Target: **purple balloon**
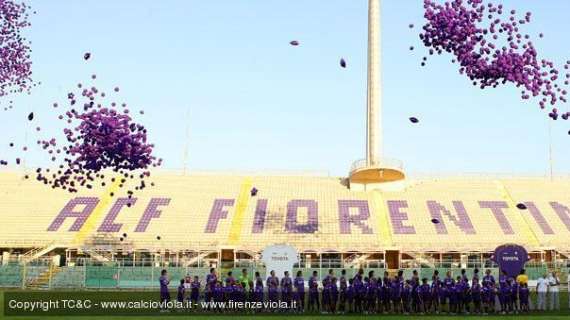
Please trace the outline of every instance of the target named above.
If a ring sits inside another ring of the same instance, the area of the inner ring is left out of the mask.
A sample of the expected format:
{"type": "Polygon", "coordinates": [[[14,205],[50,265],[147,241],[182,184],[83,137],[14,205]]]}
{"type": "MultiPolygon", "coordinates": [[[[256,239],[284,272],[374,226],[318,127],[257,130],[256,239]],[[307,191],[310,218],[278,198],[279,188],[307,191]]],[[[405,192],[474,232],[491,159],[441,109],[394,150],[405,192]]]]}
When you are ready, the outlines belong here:
{"type": "MultiPolygon", "coordinates": [[[[58,115],[59,119],[66,120],[63,132],[65,139],[58,141],[54,138],[40,139],[38,143],[44,152],[50,155],[51,160],[58,163],[60,169],[56,173],[46,174],[47,170],[38,169],[36,179],[41,182],[54,188],[60,188],[72,193],[77,192],[82,188],[91,189],[94,184],[106,185],[103,171],[110,171],[122,176],[120,188],[124,187],[127,180],[138,180],[135,189],[141,190],[147,187],[145,180],[150,177],[150,168],[159,166],[163,163],[153,155],[154,145],[148,142],[147,129],[141,124],[136,122],[129,114],[115,110],[112,106],[115,102],[98,101],[98,88],[94,86],[90,88],[79,89],[79,93],[70,92],[66,95],[69,102],[67,108],[60,108],[62,113],[58,115]],[[77,103],[80,108],[74,107],[77,103]]],[[[120,91],[116,86],[115,91],[120,91]]],[[[114,197],[114,192],[109,194],[114,197]]],[[[125,103],[120,104],[126,107],[125,103]]]]}
{"type": "MultiPolygon", "coordinates": [[[[538,104],[541,109],[545,109],[547,103],[553,106],[567,102],[565,96],[568,90],[562,90],[560,73],[552,61],[539,58],[539,54],[528,34],[523,34],[522,27],[531,22],[531,13],[527,12],[523,17],[517,17],[517,10],[505,11],[508,16],[502,17],[502,6],[480,0],[455,0],[442,3],[435,0],[424,0],[424,17],[426,21],[419,34],[420,39],[428,50],[429,55],[447,53],[452,54],[459,68],[459,73],[467,77],[476,86],[482,89],[499,87],[508,83],[522,89],[521,100],[539,99],[538,104]]],[[[556,112],[550,112],[549,117],[556,121],[560,115],[556,112]]],[[[426,65],[424,56],[421,66],[426,65]]],[[[570,84],[566,79],[564,85],[570,84]]],[[[543,32],[538,37],[544,37],[543,32]]],[[[568,69],[568,64],[564,67],[568,69]]]]}
{"type": "Polygon", "coordinates": [[[30,42],[24,37],[25,29],[32,25],[28,21],[30,6],[23,3],[10,0],[0,0],[0,63],[2,67],[0,69],[0,97],[5,96],[11,93],[30,92],[31,88],[37,85],[31,79],[32,72],[31,52],[30,42]]]}

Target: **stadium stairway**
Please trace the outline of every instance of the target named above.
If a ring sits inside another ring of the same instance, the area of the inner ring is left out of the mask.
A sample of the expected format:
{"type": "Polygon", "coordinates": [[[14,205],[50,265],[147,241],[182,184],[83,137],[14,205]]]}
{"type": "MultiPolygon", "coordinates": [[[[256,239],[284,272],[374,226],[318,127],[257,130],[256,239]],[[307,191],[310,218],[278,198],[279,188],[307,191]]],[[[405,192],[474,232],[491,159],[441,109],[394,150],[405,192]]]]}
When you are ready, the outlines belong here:
{"type": "Polygon", "coordinates": [[[53,265],[43,270],[36,276],[26,280],[25,286],[27,289],[42,290],[47,290],[51,288],[51,282],[52,278],[56,276],[59,272],[63,271],[61,267],[53,266],[53,265]]]}
{"type": "Polygon", "coordinates": [[[20,262],[23,264],[29,263],[29,262],[38,258],[62,246],[54,243],[53,242],[47,245],[48,246],[38,248],[34,248],[30,250],[23,255],[21,257],[20,262]]]}
{"type": "Polygon", "coordinates": [[[198,263],[201,260],[205,258],[212,253],[208,252],[203,252],[205,253],[201,253],[196,256],[189,259],[184,262],[184,266],[186,267],[190,267],[194,264],[198,263]]]}
{"type": "Polygon", "coordinates": [[[112,260],[112,253],[108,252],[105,257],[105,255],[104,253],[100,253],[93,250],[84,250],[84,253],[88,254],[90,257],[99,262],[104,262],[102,263],[109,262],[112,260]]]}
{"type": "Polygon", "coordinates": [[[73,243],[77,246],[83,245],[86,238],[95,231],[98,224],[101,219],[105,214],[114,201],[113,194],[119,190],[121,183],[121,177],[116,177],[116,179],[100,198],[100,201],[95,208],[92,214],[88,218],[80,230],[73,239],[73,243]]]}
{"type": "Polygon", "coordinates": [[[244,217],[246,213],[249,203],[250,197],[250,191],[253,186],[253,179],[247,176],[241,184],[240,189],[238,196],[234,217],[232,221],[228,238],[228,243],[233,246],[238,245],[242,231],[244,217]]]}
{"type": "Polygon", "coordinates": [[[506,209],[514,213],[512,216],[517,218],[519,221],[521,226],[524,226],[523,233],[527,240],[534,246],[540,246],[540,241],[536,234],[533,230],[528,220],[527,215],[523,214],[522,215],[515,211],[519,210],[516,209],[517,203],[513,198],[510,193],[502,182],[498,180],[494,180],[495,184],[500,195],[509,205],[509,209],[506,209]]]}

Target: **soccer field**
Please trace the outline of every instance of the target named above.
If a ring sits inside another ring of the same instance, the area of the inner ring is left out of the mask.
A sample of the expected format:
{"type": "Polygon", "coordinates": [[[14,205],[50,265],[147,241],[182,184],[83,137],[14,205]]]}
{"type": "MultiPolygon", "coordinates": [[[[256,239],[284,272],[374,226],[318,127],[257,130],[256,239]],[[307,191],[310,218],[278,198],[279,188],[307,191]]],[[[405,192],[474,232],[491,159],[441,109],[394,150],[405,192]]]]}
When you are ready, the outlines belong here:
{"type": "MultiPolygon", "coordinates": [[[[536,313],[532,313],[528,315],[504,315],[482,316],[459,316],[435,315],[423,316],[419,315],[415,316],[391,315],[332,315],[310,314],[299,315],[291,314],[260,314],[256,315],[248,314],[191,314],[193,313],[177,314],[176,312],[164,313],[154,316],[100,316],[90,316],[86,315],[76,316],[52,316],[47,318],[58,319],[75,319],[79,320],[102,319],[135,319],[139,318],[150,319],[158,319],[168,317],[200,319],[231,319],[235,317],[247,318],[266,319],[278,320],[293,317],[297,319],[327,319],[331,318],[338,319],[362,319],[366,318],[399,319],[426,319],[457,318],[459,319],[467,317],[470,319],[501,319],[505,318],[530,319],[570,319],[570,314],[568,307],[568,297],[566,293],[562,293],[561,298],[561,303],[562,311],[558,312],[536,313]]],[[[47,317],[41,316],[4,316],[4,309],[5,306],[4,291],[0,291],[0,319],[41,319],[47,317]]],[[[113,291],[99,292],[102,297],[113,299],[113,291]]]]}

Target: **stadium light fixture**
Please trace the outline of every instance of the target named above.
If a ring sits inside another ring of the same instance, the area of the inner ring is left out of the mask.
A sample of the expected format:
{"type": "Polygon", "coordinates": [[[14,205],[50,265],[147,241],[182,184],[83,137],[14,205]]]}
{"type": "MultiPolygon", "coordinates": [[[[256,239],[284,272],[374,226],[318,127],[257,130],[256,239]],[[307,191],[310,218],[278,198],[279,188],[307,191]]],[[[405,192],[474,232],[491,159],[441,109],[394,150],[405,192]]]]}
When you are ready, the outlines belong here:
{"type": "Polygon", "coordinates": [[[381,49],[381,0],[369,0],[368,15],[368,55],[367,80],[366,153],[366,159],[357,161],[352,166],[349,177],[351,189],[366,189],[374,185],[381,183],[403,180],[405,177],[402,166],[401,161],[386,159],[382,158],[382,148],[383,144],[382,137],[382,72],[381,49]]]}

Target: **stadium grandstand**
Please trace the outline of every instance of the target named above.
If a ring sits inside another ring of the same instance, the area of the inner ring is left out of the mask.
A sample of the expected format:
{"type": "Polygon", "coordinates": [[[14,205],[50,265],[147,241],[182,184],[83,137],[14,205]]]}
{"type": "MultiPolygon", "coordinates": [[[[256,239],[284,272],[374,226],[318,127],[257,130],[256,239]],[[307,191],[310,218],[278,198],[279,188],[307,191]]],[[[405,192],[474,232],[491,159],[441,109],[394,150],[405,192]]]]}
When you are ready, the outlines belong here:
{"type": "Polygon", "coordinates": [[[176,267],[182,275],[193,267],[205,273],[210,266],[225,269],[246,267],[258,270],[263,267],[258,256],[265,247],[275,244],[288,244],[298,249],[300,261],[296,267],[309,271],[330,268],[345,268],[355,271],[360,267],[387,270],[419,268],[430,274],[434,268],[480,268],[493,266],[489,259],[494,249],[505,243],[521,244],[529,251],[536,274],[555,267],[565,270],[570,249],[567,240],[570,234],[570,204],[564,191],[570,189],[570,179],[502,178],[463,177],[459,178],[407,179],[391,190],[351,191],[342,178],[299,176],[269,176],[156,174],[154,188],[139,192],[130,199],[122,195],[117,185],[73,196],[63,191],[46,191],[43,186],[12,173],[1,173],[3,222],[0,226],[0,247],[3,254],[1,279],[3,285],[22,286],[24,264],[33,272],[27,275],[27,284],[89,286],[84,274],[106,270],[107,276],[97,275],[98,287],[106,278],[113,285],[155,285],[152,276],[144,277],[164,266],[176,267]],[[125,280],[117,278],[117,268],[129,274],[125,280]],[[516,208],[523,203],[527,209],[516,208]]]}
{"type": "Polygon", "coordinates": [[[211,266],[222,271],[245,268],[267,274],[259,255],[268,245],[285,244],[296,248],[299,262],[293,268],[308,277],[314,270],[323,277],[328,269],[346,269],[351,276],[360,268],[375,270],[378,275],[386,270],[393,274],[402,269],[408,276],[416,268],[423,277],[430,277],[435,269],[444,271],[465,268],[470,275],[474,269],[491,268],[496,276],[500,272],[490,257],[497,246],[512,243],[524,246],[531,256],[526,268],[532,280],[552,269],[559,270],[565,283],[570,252],[570,197],[570,177],[536,178],[492,176],[467,176],[420,178],[406,176],[401,161],[383,159],[380,122],[381,108],[380,57],[379,53],[380,11],[378,0],[370,0],[369,23],[366,159],[355,163],[345,178],[296,174],[210,174],[166,172],[153,172],[153,186],[127,197],[128,181],[122,186],[119,178],[112,186],[100,187],[71,194],[63,190],[50,190],[33,179],[24,179],[24,172],[0,171],[0,250],[2,257],[0,268],[0,286],[31,288],[134,288],[157,287],[161,268],[166,268],[173,279],[181,279],[187,274],[205,276],[211,266]]]}

